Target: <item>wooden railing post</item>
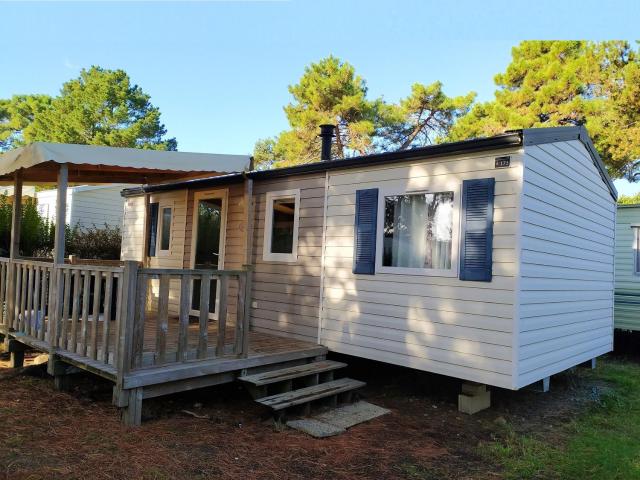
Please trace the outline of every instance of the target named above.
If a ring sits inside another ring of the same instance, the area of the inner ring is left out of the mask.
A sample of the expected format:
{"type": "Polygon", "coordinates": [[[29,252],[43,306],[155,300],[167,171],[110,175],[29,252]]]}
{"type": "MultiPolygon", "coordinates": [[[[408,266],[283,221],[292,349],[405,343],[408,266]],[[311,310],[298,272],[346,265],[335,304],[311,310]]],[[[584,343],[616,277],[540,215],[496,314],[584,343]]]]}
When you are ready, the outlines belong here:
{"type": "Polygon", "coordinates": [[[6,315],[5,324],[8,331],[13,328],[15,316],[15,285],[16,281],[15,274],[16,271],[15,264],[11,258],[7,264],[6,285],[6,315]]]}
{"type": "Polygon", "coordinates": [[[249,341],[250,319],[251,302],[252,274],[253,267],[249,265],[243,265],[244,271],[238,276],[238,288],[237,321],[239,329],[239,336],[236,340],[240,342],[240,356],[244,358],[248,357],[249,351],[249,341]]]}
{"type": "Polygon", "coordinates": [[[122,277],[122,297],[118,312],[120,321],[117,336],[118,345],[116,362],[117,374],[117,388],[122,389],[124,376],[131,371],[133,359],[133,342],[137,293],[138,288],[137,281],[139,265],[137,261],[125,261],[122,277]]]}

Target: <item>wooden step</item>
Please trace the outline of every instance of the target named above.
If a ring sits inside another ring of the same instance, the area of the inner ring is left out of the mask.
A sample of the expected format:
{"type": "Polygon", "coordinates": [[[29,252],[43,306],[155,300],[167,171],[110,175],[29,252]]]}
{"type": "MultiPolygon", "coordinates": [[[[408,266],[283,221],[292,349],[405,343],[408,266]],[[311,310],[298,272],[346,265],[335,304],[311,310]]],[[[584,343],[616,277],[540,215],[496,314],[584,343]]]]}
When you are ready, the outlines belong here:
{"type": "Polygon", "coordinates": [[[347,378],[344,378],[332,381],[283,393],[262,398],[255,401],[274,410],[281,410],[306,403],[357,389],[366,385],[365,382],[347,378]]]}
{"type": "Polygon", "coordinates": [[[240,377],[239,380],[254,386],[263,386],[275,383],[335,370],[346,367],[346,363],[324,360],[298,366],[279,369],[261,373],[240,377]]]}

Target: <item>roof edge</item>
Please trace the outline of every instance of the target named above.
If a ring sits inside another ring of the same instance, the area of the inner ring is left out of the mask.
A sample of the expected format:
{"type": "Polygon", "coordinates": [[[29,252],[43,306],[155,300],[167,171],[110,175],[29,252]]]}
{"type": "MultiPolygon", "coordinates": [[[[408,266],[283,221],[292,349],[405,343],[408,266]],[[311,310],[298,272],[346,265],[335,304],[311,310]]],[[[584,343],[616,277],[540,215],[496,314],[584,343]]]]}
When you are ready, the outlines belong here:
{"type": "Polygon", "coordinates": [[[573,127],[559,127],[522,129],[523,141],[524,145],[536,145],[563,141],[578,140],[584,145],[591,157],[595,166],[599,170],[601,178],[607,186],[613,199],[617,201],[618,193],[612,180],[608,173],[606,168],[593,143],[585,126],[577,126],[573,127]]]}
{"type": "Polygon", "coordinates": [[[166,183],[145,185],[123,189],[121,192],[121,197],[126,197],[137,196],[149,193],[175,190],[192,187],[196,188],[227,185],[242,182],[246,177],[247,173],[230,173],[213,177],[197,178],[166,183]]]}
{"type": "Polygon", "coordinates": [[[173,190],[192,187],[196,188],[228,184],[245,178],[258,179],[280,178],[293,175],[318,173],[330,170],[400,162],[418,158],[429,158],[454,155],[522,146],[523,140],[521,131],[514,131],[495,136],[434,145],[412,149],[359,156],[338,160],[316,162],[307,164],[268,170],[254,170],[250,172],[189,180],[163,184],[146,185],[136,188],[122,190],[122,196],[134,196],[153,192],[173,190]]]}

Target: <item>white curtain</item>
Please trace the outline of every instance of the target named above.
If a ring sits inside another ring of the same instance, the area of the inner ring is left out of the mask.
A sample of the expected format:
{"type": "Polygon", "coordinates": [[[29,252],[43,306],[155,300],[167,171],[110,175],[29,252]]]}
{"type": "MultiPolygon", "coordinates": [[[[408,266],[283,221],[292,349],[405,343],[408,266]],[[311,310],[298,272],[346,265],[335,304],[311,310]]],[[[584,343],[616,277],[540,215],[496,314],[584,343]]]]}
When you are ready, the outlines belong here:
{"type": "Polygon", "coordinates": [[[443,193],[404,195],[385,198],[385,244],[384,265],[409,268],[446,269],[451,267],[452,205],[453,199],[452,191],[443,193]]]}

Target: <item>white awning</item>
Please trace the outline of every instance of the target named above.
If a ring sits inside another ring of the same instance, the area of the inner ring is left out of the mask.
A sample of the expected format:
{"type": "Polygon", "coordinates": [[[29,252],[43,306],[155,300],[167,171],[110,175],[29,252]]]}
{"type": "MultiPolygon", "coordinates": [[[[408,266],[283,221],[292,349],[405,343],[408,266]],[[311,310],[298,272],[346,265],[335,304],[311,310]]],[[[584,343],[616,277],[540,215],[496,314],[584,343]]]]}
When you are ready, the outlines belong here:
{"type": "Polygon", "coordinates": [[[9,179],[15,171],[22,168],[25,180],[40,181],[54,181],[58,170],[52,167],[51,162],[59,164],[66,163],[69,167],[69,182],[81,182],[87,180],[94,182],[102,177],[103,181],[98,183],[144,183],[148,180],[164,181],[191,176],[191,174],[220,174],[245,171],[250,165],[250,156],[149,150],[100,146],[36,142],[29,145],[0,154],[0,179],[9,179]],[[114,178],[107,178],[110,173],[114,178]]]}

